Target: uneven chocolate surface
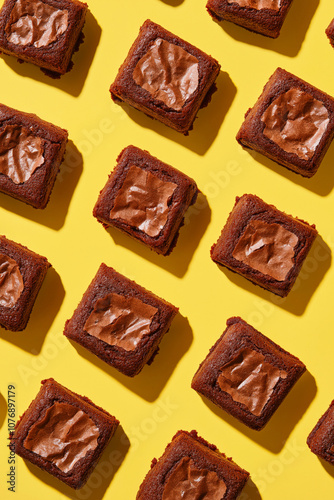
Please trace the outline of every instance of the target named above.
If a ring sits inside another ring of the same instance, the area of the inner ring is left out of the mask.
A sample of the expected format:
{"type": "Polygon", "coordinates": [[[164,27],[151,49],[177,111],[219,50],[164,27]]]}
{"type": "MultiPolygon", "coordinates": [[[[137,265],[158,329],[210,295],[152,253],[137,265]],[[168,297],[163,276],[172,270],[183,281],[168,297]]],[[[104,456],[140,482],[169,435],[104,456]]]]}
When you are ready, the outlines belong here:
{"type": "Polygon", "coordinates": [[[16,261],[8,256],[0,252],[0,306],[5,307],[13,307],[19,299],[24,288],[23,279],[18,265],[16,261]]]}
{"type": "Polygon", "coordinates": [[[114,205],[110,213],[111,219],[119,219],[139,229],[151,237],[158,236],[165,225],[167,221],[169,209],[168,204],[177,186],[175,183],[167,182],[163,181],[158,177],[150,172],[142,169],[136,166],[131,166],[128,172],[121,188],[115,198],[114,205]]]}
{"type": "Polygon", "coordinates": [[[294,265],[294,249],[298,242],[298,237],[293,233],[287,230],[282,226],[275,223],[269,224],[258,219],[254,219],[249,222],[234,249],[232,255],[237,260],[243,262],[253,268],[279,281],[284,281],[294,265]]]}
{"type": "Polygon", "coordinates": [[[56,41],[66,30],[68,26],[68,11],[57,9],[45,3],[38,0],[16,0],[6,27],[6,33],[10,42],[22,46],[32,45],[37,48],[44,47],[56,41]]]}
{"type": "Polygon", "coordinates": [[[168,478],[163,493],[162,500],[201,500],[205,498],[207,500],[220,500],[223,498],[227,488],[225,482],[219,478],[216,472],[203,469],[201,470],[196,467],[192,459],[188,457],[182,458],[168,478]]]}
{"type": "Polygon", "coordinates": [[[133,78],[136,84],[148,91],[154,98],[160,100],[169,107],[177,111],[181,110],[184,105],[197,89],[199,81],[198,68],[198,60],[180,46],[170,43],[158,37],[147,52],[138,62],[133,73],[133,78]]]}
{"type": "Polygon", "coordinates": [[[26,182],[32,175],[36,169],[44,163],[43,149],[43,140],[39,137],[32,135],[30,131],[22,125],[6,125],[4,129],[0,132],[0,173],[6,175],[16,184],[20,184],[26,182]]]}
{"type": "Polygon", "coordinates": [[[86,322],[84,326],[85,331],[91,335],[100,339],[110,345],[116,345],[128,351],[133,351],[144,336],[150,334],[150,325],[158,309],[147,304],[135,297],[119,295],[111,292],[110,294],[96,302],[93,310],[86,322]]]}
{"type": "Polygon", "coordinates": [[[329,115],[327,110],[323,103],[317,100],[309,94],[297,88],[291,88],[290,90],[282,94],[274,100],[262,115],[261,120],[265,125],[263,134],[278,145],[282,149],[288,153],[294,153],[300,158],[306,160],[310,160],[313,156],[316,149],[329,123],[329,115]]]}
{"type": "Polygon", "coordinates": [[[264,407],[269,400],[277,383],[280,378],[286,378],[287,374],[284,370],[281,370],[267,362],[262,354],[250,348],[244,348],[231,360],[224,364],[217,380],[219,387],[224,391],[231,395],[234,401],[244,404],[254,415],[260,416],[264,407]]]}
{"type": "Polygon", "coordinates": [[[99,430],[93,421],[86,413],[74,406],[67,403],[55,402],[46,412],[44,416],[32,425],[23,444],[25,448],[41,456],[55,465],[62,471],[66,473],[72,470],[76,463],[80,460],[85,457],[88,452],[95,450],[98,445],[99,430]]]}
{"type": "Polygon", "coordinates": [[[277,12],[280,10],[281,4],[281,0],[227,0],[229,4],[237,3],[240,7],[243,7],[252,8],[256,10],[269,9],[277,12]]]}

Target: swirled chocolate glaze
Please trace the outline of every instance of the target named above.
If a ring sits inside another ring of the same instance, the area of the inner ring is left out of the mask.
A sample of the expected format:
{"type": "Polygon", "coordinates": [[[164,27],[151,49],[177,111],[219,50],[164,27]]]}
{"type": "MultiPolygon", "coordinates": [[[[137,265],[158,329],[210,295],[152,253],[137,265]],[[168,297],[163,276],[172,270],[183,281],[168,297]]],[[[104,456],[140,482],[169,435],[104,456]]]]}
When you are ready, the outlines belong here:
{"type": "Polygon", "coordinates": [[[23,279],[18,264],[15,260],[4,254],[0,252],[0,306],[9,308],[14,306],[19,299],[24,288],[23,279]]]}
{"type": "Polygon", "coordinates": [[[133,73],[133,78],[136,84],[148,91],[154,98],[160,100],[169,107],[177,111],[181,110],[184,105],[197,89],[199,81],[198,66],[198,60],[192,55],[179,46],[162,39],[158,37],[146,53],[138,62],[133,73]]]}
{"type": "Polygon", "coordinates": [[[236,3],[241,7],[252,8],[256,10],[269,9],[277,12],[280,10],[281,4],[281,0],[228,0],[229,5],[230,4],[236,3]]]}

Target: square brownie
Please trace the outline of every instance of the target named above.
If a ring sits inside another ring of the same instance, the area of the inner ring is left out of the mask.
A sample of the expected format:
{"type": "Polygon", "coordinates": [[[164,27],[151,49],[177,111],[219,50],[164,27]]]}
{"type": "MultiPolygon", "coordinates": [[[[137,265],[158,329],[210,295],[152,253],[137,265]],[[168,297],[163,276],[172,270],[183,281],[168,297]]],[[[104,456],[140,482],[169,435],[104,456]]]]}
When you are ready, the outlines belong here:
{"type": "Polygon", "coordinates": [[[327,410],[324,414],[319,420],[314,428],[307,438],[307,443],[312,452],[321,458],[334,465],[334,399],[327,410]]]}
{"type": "Polygon", "coordinates": [[[0,50],[5,53],[34,64],[40,67],[63,75],[68,69],[72,55],[75,50],[84,24],[88,4],[75,0],[5,0],[0,13],[0,50]]]}
{"type": "Polygon", "coordinates": [[[169,328],[174,317],[179,309],[175,307],[102,263],[95,277],[89,286],[71,319],[66,322],[64,332],[65,336],[81,345],[104,361],[124,374],[132,377],[140,372],[146,363],[150,362],[158,350],[159,344],[169,328]]]}
{"type": "Polygon", "coordinates": [[[329,40],[332,47],[334,48],[334,19],[333,19],[330,24],[326,30],[326,34],[329,40]]]}
{"type": "Polygon", "coordinates": [[[24,113],[0,104],[0,191],[37,208],[45,208],[48,202],[65,152],[68,135],[67,131],[43,120],[32,114],[24,113]]]}
{"type": "Polygon", "coordinates": [[[197,113],[220,71],[220,66],[217,61],[197,48],[148,19],[142,26],[138,35],[118,73],[114,82],[110,88],[112,98],[116,101],[123,101],[178,131],[186,135],[190,130],[197,113]]]}
{"type": "Polygon", "coordinates": [[[42,381],[42,386],[39,392],[26,411],[17,423],[11,442],[16,454],[54,476],[73,488],[77,489],[83,486],[117,428],[119,423],[117,419],[85,397],[71,391],[50,378],[42,381]]]}
{"type": "Polygon", "coordinates": [[[208,0],[206,7],[210,15],[219,21],[226,20],[241,26],[249,30],[266,36],[272,38],[277,38],[280,34],[283,23],[290,8],[293,0],[208,0]]]}
{"type": "Polygon", "coordinates": [[[48,269],[50,265],[46,258],[35,253],[23,246],[8,239],[4,236],[0,236],[0,325],[5,328],[12,331],[20,331],[26,328],[35,301],[48,269]]]}
{"type": "Polygon", "coordinates": [[[225,266],[263,288],[283,297],[287,296],[295,282],[305,259],[318,233],[314,225],[310,225],[306,222],[288,215],[254,195],[245,193],[242,197],[238,197],[218,240],[211,248],[211,259],[218,264],[225,266]]]}
{"type": "Polygon", "coordinates": [[[254,107],[247,111],[244,122],[237,135],[237,140],[242,146],[255,150],[272,160],[305,177],[312,177],[317,171],[323,158],[329,147],[334,136],[334,99],[330,96],[304,81],[279,67],[270,78],[254,107]]]}
{"type": "Polygon", "coordinates": [[[153,459],[151,468],[140,487],[136,497],[137,500],[162,500],[189,499],[235,500],[243,488],[249,477],[249,473],[241,468],[224,454],[219,452],[216,446],[209,443],[197,435],[197,431],[178,431],[159,460],[153,459]]]}
{"type": "Polygon", "coordinates": [[[227,320],[227,328],[211,349],[205,360],[201,363],[192,381],[191,387],[252,429],[259,430],[264,427],[302,374],[306,370],[305,366],[300,360],[283,349],[237,316],[227,320]]]}
{"type": "Polygon", "coordinates": [[[164,163],[147,152],[133,146],[128,146],[120,154],[117,159],[117,164],[100,194],[92,214],[105,226],[113,226],[144,243],[159,254],[168,255],[173,249],[177,240],[179,230],[183,223],[184,215],[189,206],[196,201],[198,189],[194,180],[171,166],[164,163]]]}

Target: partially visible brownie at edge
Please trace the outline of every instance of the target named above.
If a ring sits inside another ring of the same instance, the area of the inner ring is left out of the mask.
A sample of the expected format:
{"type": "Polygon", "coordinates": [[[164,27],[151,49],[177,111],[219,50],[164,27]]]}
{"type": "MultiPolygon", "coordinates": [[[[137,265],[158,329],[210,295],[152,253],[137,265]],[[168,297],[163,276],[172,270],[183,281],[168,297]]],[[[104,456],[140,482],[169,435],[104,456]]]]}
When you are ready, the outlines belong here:
{"type": "Polygon", "coordinates": [[[67,131],[50,123],[45,121],[33,114],[22,112],[0,104],[0,191],[32,206],[39,209],[45,208],[48,203],[62,161],[64,156],[68,137],[67,131]]]}
{"type": "Polygon", "coordinates": [[[22,416],[17,422],[14,433],[11,437],[11,446],[17,454],[65,483],[76,490],[84,485],[117,428],[119,421],[105,410],[95,404],[88,398],[74,393],[51,378],[42,381],[42,386],[36,397],[22,416]]]}
{"type": "Polygon", "coordinates": [[[263,288],[282,297],[288,295],[296,280],[305,259],[318,233],[314,225],[310,225],[304,221],[281,212],[275,207],[266,203],[257,196],[250,194],[246,194],[241,197],[238,197],[218,240],[211,248],[211,257],[213,261],[230,269],[263,288]]]}
{"type": "Polygon", "coordinates": [[[243,488],[249,477],[249,473],[240,467],[218,450],[216,446],[209,443],[198,435],[196,431],[189,432],[181,430],[177,432],[159,460],[153,459],[151,469],[146,476],[137,493],[136,500],[173,500],[177,498],[203,498],[231,500],[235,500],[243,488]]]}
{"type": "Polygon", "coordinates": [[[88,5],[77,0],[5,0],[0,13],[0,50],[4,53],[34,64],[40,67],[59,74],[64,74],[68,70],[72,55],[76,48],[85,20],[88,5]]]}
{"type": "Polygon", "coordinates": [[[101,264],[100,268],[89,286],[71,319],[66,322],[64,332],[65,336],[81,345],[107,363],[126,375],[133,377],[141,371],[145,364],[150,362],[179,308],[175,307],[104,264],[101,264]]]}
{"type": "Polygon", "coordinates": [[[307,443],[312,452],[319,457],[334,465],[334,399],[330,405],[326,412],[322,416],[319,420],[314,428],[309,435],[307,439],[307,443]]]}
{"type": "Polygon", "coordinates": [[[170,254],[176,243],[180,227],[182,226],[186,210],[196,201],[198,189],[194,180],[173,167],[152,156],[148,152],[133,146],[128,146],[120,154],[117,159],[117,164],[100,194],[93,210],[94,217],[105,226],[113,226],[145,244],[157,253],[164,255],[170,254]]]}
{"type": "Polygon", "coordinates": [[[215,19],[219,21],[225,20],[241,26],[251,31],[273,38],[277,38],[280,34],[283,23],[290,8],[293,0],[208,0],[206,7],[210,15],[215,19]]]}
{"type": "Polygon", "coordinates": [[[267,423],[299,378],[306,370],[305,366],[300,360],[283,349],[239,317],[233,317],[227,320],[227,327],[222,335],[210,350],[208,355],[200,365],[192,381],[191,387],[199,393],[252,429],[261,430],[267,423]]]}
{"type": "Polygon", "coordinates": [[[334,137],[334,98],[294,75],[279,67],[270,78],[254,107],[248,110],[243,123],[236,137],[237,141],[244,147],[252,149],[260,153],[279,164],[305,177],[312,177],[317,171],[334,137]]]}
{"type": "Polygon", "coordinates": [[[333,19],[326,30],[326,34],[329,40],[332,47],[334,48],[334,19],[333,19]]]}
{"type": "Polygon", "coordinates": [[[123,101],[174,129],[187,135],[192,125],[198,111],[219,74],[220,66],[216,60],[194,46],[168,31],[154,22],[147,20],[140,29],[139,35],[133,44],[110,89],[111,96],[116,101],[123,101]]]}
{"type": "Polygon", "coordinates": [[[0,286],[0,325],[6,329],[13,331],[20,331],[26,328],[32,309],[48,269],[50,265],[46,258],[39,255],[25,247],[8,239],[4,236],[0,236],[0,273],[1,277],[0,286]]]}

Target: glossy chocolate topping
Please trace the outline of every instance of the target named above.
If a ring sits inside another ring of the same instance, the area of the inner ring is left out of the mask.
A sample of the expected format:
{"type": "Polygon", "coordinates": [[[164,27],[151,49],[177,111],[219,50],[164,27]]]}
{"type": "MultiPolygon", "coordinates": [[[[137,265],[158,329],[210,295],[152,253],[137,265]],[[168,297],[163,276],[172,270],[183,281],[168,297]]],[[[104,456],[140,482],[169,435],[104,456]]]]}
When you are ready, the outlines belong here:
{"type": "Polygon", "coordinates": [[[19,266],[16,261],[4,254],[0,252],[0,306],[5,307],[13,307],[19,299],[24,288],[23,279],[20,271],[19,266]]]}
{"type": "Polygon", "coordinates": [[[292,88],[274,100],[262,115],[261,120],[265,125],[263,133],[265,136],[274,142],[287,153],[293,153],[304,160],[310,160],[313,156],[316,149],[329,123],[329,115],[327,110],[323,103],[317,100],[311,95],[296,88],[292,88]]]}
{"type": "Polygon", "coordinates": [[[236,260],[240,261],[261,272],[279,281],[284,281],[294,265],[294,249],[298,242],[298,237],[293,233],[287,230],[281,225],[274,223],[269,223],[256,219],[250,221],[237,243],[232,255],[236,260]]]}
{"type": "Polygon", "coordinates": [[[268,9],[276,11],[276,12],[280,10],[281,4],[281,0],[228,0],[228,4],[236,3],[241,7],[252,8],[256,10],[268,9]]]}
{"type": "Polygon", "coordinates": [[[160,178],[146,170],[140,168],[136,166],[131,166],[128,171],[122,186],[115,198],[114,205],[110,213],[111,219],[119,219],[128,224],[139,229],[151,237],[158,236],[165,225],[167,221],[169,209],[168,204],[177,186],[175,183],[162,181],[160,178]]]}
{"type": "Polygon", "coordinates": [[[329,452],[334,454],[334,443],[329,450],[329,452]]]}
{"type": "Polygon", "coordinates": [[[154,98],[160,100],[169,107],[177,111],[181,110],[184,105],[197,89],[199,80],[198,69],[198,60],[180,46],[170,43],[158,37],[146,53],[138,62],[133,73],[133,78],[136,84],[148,91],[154,98]]]}
{"type": "Polygon", "coordinates": [[[0,133],[0,173],[6,175],[16,184],[24,183],[30,178],[36,169],[44,163],[43,150],[43,140],[39,137],[32,135],[28,129],[20,125],[6,125],[4,129],[0,133]]]}
{"type": "Polygon", "coordinates": [[[37,48],[44,47],[56,41],[66,30],[68,26],[68,11],[57,9],[45,3],[38,0],[16,0],[6,27],[7,39],[12,43],[23,46],[32,45],[37,48]]]}
{"type": "Polygon", "coordinates": [[[72,469],[78,461],[85,457],[88,452],[95,450],[98,445],[99,430],[92,419],[84,412],[76,407],[66,403],[55,402],[51,407],[47,409],[45,415],[32,425],[23,444],[25,448],[41,456],[55,465],[62,471],[66,473],[72,470],[72,469]]]}
{"type": "Polygon", "coordinates": [[[162,500],[219,500],[223,499],[227,488],[225,482],[219,478],[216,472],[204,469],[198,469],[191,458],[187,457],[183,457],[167,479],[163,492],[162,500]]]}
{"type": "Polygon", "coordinates": [[[286,372],[265,361],[264,356],[258,352],[249,348],[244,348],[230,361],[223,365],[221,372],[217,380],[219,387],[230,395],[234,401],[244,404],[253,414],[257,416],[261,415],[263,409],[270,398],[277,383],[281,379],[286,378],[287,374],[286,372]]]}
{"type": "Polygon", "coordinates": [[[97,300],[91,313],[84,326],[84,330],[91,335],[100,339],[110,345],[115,345],[129,351],[135,350],[141,339],[146,335],[150,334],[150,325],[158,309],[149,305],[134,297],[118,295],[119,294],[111,293],[105,297],[97,300]]]}

